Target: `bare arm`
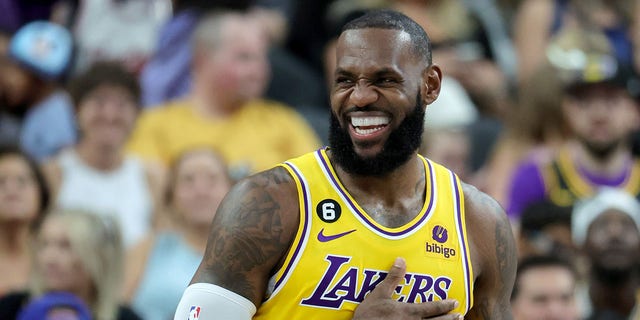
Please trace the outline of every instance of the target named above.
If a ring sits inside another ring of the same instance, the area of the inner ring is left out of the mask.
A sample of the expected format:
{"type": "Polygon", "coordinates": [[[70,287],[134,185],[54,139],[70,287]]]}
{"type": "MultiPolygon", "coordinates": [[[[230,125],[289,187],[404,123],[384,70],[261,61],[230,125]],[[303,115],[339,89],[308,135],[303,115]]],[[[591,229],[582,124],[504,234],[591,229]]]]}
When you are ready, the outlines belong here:
{"type": "Polygon", "coordinates": [[[513,28],[514,32],[514,43],[518,60],[518,79],[521,84],[527,80],[544,59],[545,52],[549,38],[552,23],[554,7],[554,2],[549,0],[526,0],[521,3],[517,13],[513,28]]]}
{"type": "Polygon", "coordinates": [[[229,192],[215,216],[204,257],[191,283],[211,283],[235,292],[251,301],[258,307],[262,302],[269,278],[280,264],[296,232],[299,221],[297,194],[295,183],[285,169],[278,167],[248,178],[240,182],[229,192]]]}
{"type": "Polygon", "coordinates": [[[497,202],[485,194],[466,184],[464,188],[467,225],[471,250],[474,272],[476,276],[474,294],[474,306],[467,315],[466,319],[513,319],[510,303],[510,297],[515,277],[517,262],[515,242],[509,221],[504,211],[497,202]],[[472,230],[469,226],[474,226],[472,230]]]}

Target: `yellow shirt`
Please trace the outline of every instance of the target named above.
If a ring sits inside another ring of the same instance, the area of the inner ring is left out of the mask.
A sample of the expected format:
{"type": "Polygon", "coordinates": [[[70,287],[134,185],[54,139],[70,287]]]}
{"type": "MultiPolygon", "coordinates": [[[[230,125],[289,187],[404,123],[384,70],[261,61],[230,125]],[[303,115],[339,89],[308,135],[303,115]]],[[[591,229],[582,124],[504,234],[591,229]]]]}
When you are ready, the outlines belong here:
{"type": "Polygon", "coordinates": [[[197,114],[191,104],[190,100],[180,100],[144,112],[138,122],[127,147],[130,152],[146,160],[158,161],[167,165],[183,152],[192,148],[205,146],[217,149],[228,163],[231,171],[237,175],[242,176],[269,168],[290,158],[298,156],[318,148],[320,143],[314,131],[296,111],[277,103],[263,100],[252,101],[227,118],[221,119],[207,119],[197,114]]]}
{"type": "Polygon", "coordinates": [[[297,183],[301,212],[299,228],[282,268],[271,279],[267,297],[253,319],[351,319],[355,308],[364,298],[386,275],[396,257],[404,257],[407,265],[405,280],[398,285],[394,298],[401,302],[415,303],[452,298],[461,302],[455,312],[464,314],[472,307],[473,276],[466,234],[464,203],[464,197],[458,177],[447,169],[422,157],[426,173],[425,202],[421,210],[412,221],[400,227],[388,228],[377,223],[362,209],[340,182],[323,148],[283,164],[297,183]]]}

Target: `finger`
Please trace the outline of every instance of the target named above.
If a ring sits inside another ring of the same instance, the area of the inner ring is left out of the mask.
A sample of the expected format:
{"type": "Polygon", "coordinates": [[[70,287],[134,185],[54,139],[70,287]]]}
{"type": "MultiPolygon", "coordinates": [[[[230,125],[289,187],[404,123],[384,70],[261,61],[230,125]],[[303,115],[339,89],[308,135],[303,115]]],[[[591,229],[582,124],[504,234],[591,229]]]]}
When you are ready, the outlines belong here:
{"type": "MultiPolygon", "coordinates": [[[[459,301],[452,299],[445,300],[439,301],[434,301],[422,303],[408,304],[409,307],[413,309],[412,311],[414,315],[422,317],[432,317],[446,314],[455,309],[459,306],[459,301]]],[[[450,319],[456,319],[455,315],[450,319]]],[[[446,316],[452,316],[451,314],[446,316]]]]}
{"type": "Polygon", "coordinates": [[[372,297],[376,298],[390,298],[393,294],[400,281],[402,281],[406,272],[406,261],[402,258],[398,257],[395,260],[389,272],[383,281],[377,285],[375,289],[371,293],[372,297]]]}

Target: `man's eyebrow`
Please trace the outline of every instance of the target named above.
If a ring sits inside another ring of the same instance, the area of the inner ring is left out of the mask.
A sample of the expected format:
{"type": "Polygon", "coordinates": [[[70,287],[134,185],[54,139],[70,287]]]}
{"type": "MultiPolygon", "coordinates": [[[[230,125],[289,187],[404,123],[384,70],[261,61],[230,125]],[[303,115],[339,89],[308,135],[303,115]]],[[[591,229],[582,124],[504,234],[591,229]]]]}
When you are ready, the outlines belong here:
{"type": "Polygon", "coordinates": [[[337,68],[335,72],[334,71],[334,76],[342,76],[353,77],[355,74],[342,68],[337,68]]]}
{"type": "Polygon", "coordinates": [[[377,79],[378,78],[385,76],[392,76],[396,77],[400,76],[400,73],[396,70],[395,69],[386,67],[387,68],[383,68],[375,72],[374,75],[377,79]]]}
{"type": "MultiPolygon", "coordinates": [[[[398,77],[401,75],[400,74],[396,69],[388,67],[375,71],[374,76],[375,78],[379,78],[385,76],[391,76],[398,77]]],[[[342,68],[337,68],[334,74],[336,76],[341,76],[354,77],[355,75],[354,73],[349,71],[342,68]]]]}

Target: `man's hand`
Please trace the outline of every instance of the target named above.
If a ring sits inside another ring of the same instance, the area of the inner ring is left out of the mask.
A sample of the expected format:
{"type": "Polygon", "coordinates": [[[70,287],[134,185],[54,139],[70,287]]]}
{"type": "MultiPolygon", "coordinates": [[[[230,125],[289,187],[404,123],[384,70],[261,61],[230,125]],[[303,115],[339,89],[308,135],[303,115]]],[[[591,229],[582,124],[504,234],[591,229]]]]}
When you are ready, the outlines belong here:
{"type": "Polygon", "coordinates": [[[404,303],[391,299],[395,289],[403,278],[406,271],[406,264],[405,260],[401,258],[397,258],[387,276],[364,300],[357,308],[352,319],[356,320],[395,319],[393,320],[416,319],[462,320],[462,316],[458,314],[446,314],[458,306],[458,302],[454,300],[448,300],[419,303],[404,303]]]}

